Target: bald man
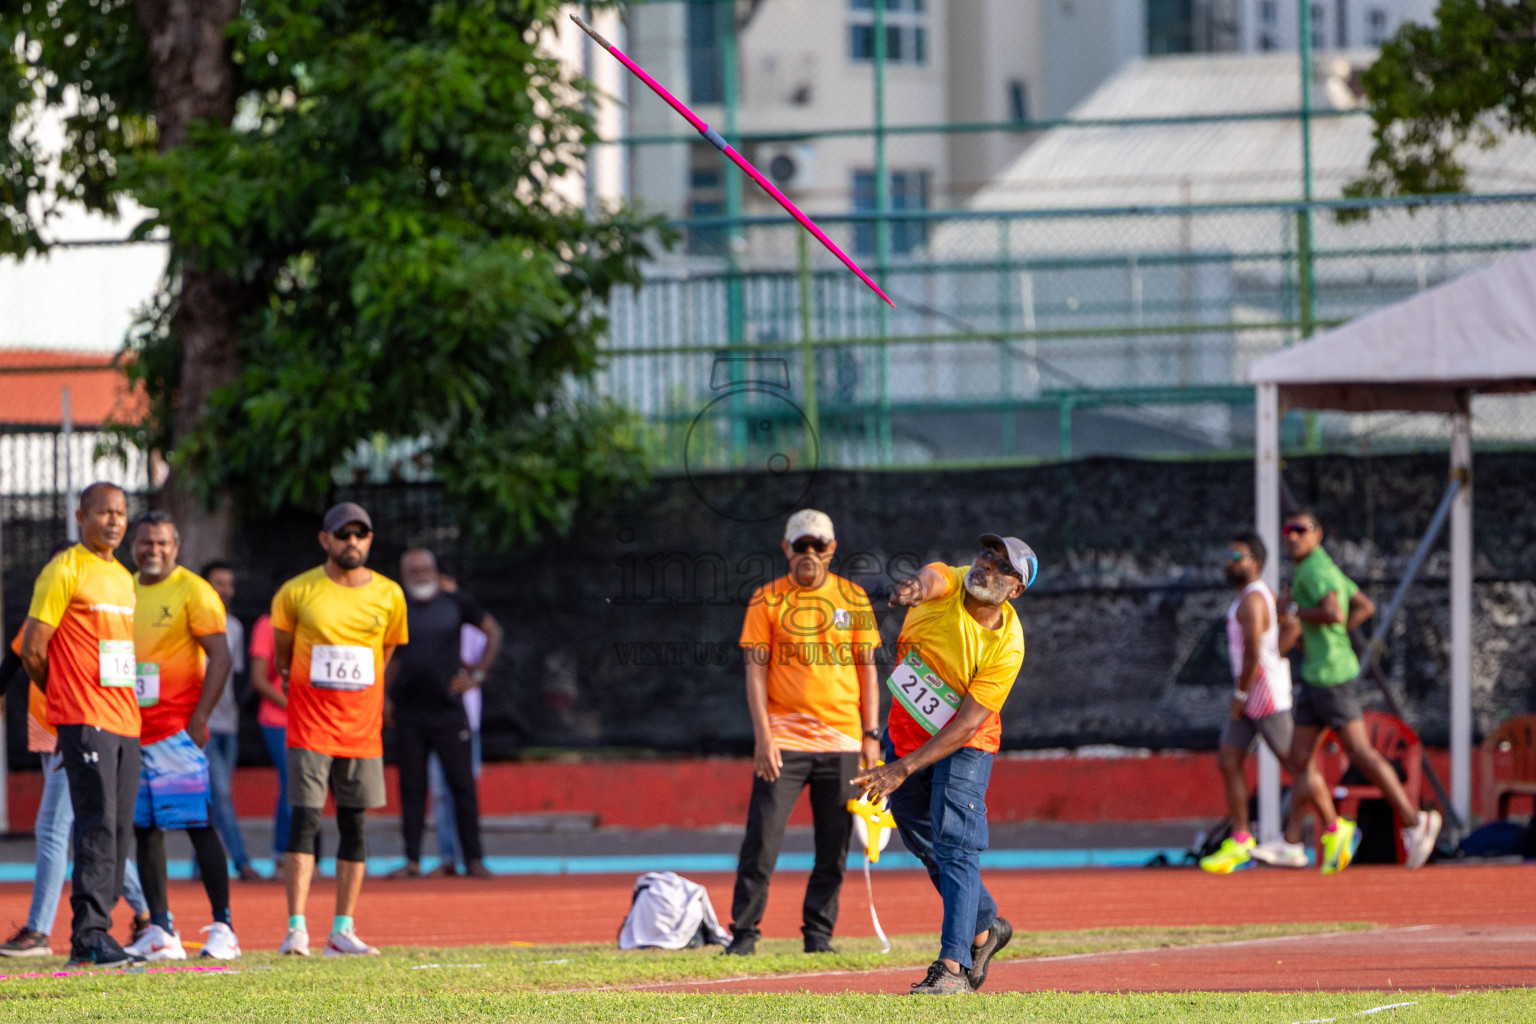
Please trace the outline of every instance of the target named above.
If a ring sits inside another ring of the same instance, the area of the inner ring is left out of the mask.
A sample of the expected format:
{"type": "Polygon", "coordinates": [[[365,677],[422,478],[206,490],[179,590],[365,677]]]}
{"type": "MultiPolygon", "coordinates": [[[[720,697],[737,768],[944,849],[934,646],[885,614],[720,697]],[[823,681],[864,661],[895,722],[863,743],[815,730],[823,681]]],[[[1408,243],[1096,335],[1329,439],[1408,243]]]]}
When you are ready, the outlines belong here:
{"type": "Polygon", "coordinates": [[[401,578],[407,599],[407,622],[410,641],[400,648],[386,675],[388,704],[385,712],[393,718],[407,864],[391,873],[392,878],[419,877],[427,792],[429,751],[437,754],[452,800],[467,876],[490,877],[483,863],[476,782],[473,761],[473,736],[461,696],[481,684],[502,643],[502,632],[497,622],[469,594],[444,589],[434,554],[424,549],[412,549],[401,557],[401,578]],[[461,630],[464,625],[475,625],[487,635],[486,647],[476,664],[466,666],[461,659],[461,630]]]}

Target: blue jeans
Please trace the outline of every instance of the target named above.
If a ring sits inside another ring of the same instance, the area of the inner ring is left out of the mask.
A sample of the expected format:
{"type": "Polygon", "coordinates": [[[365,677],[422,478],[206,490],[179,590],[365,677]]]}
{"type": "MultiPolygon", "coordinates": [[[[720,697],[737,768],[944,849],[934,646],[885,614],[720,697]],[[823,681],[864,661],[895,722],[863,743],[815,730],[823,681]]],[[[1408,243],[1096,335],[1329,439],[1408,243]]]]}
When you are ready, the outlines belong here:
{"type": "MultiPolygon", "coordinates": [[[[35,824],[36,857],[32,900],[27,921],[27,928],[43,934],[51,934],[68,868],[74,812],[70,799],[68,779],[62,767],[62,754],[41,754],[44,786],[35,824]]],[[[137,916],[149,913],[134,861],[128,860],[124,875],[124,897],[137,916]]]]}
{"type": "Polygon", "coordinates": [[[287,779],[288,759],[286,743],[286,728],[261,725],[261,731],[269,754],[276,768],[279,784],[276,807],[274,816],[273,851],[274,858],[279,861],[283,858],[288,844],[291,824],[291,810],[287,796],[287,779]]]}
{"type": "Polygon", "coordinates": [[[234,862],[237,872],[246,869],[250,863],[232,803],[231,782],[238,758],[238,738],[237,734],[211,733],[204,751],[208,764],[211,794],[210,803],[212,822],[234,862]]]}
{"type": "MultiPolygon", "coordinates": [[[[970,950],[975,936],[990,929],[997,916],[997,904],[980,879],[980,855],[988,846],[985,796],[994,755],[967,746],[909,777],[890,797],[890,807],[905,847],[922,861],[941,896],[944,908],[940,958],[956,961],[968,970],[972,965],[970,950]]],[[[896,760],[888,734],[883,746],[887,763],[896,760]]]]}
{"type": "MultiPolygon", "coordinates": [[[[436,753],[431,752],[428,761],[428,774],[433,816],[440,861],[444,864],[458,864],[463,856],[459,845],[454,803],[436,753]]],[[[472,733],[472,750],[473,772],[476,779],[480,778],[482,769],[481,732],[475,729],[472,733]]]]}

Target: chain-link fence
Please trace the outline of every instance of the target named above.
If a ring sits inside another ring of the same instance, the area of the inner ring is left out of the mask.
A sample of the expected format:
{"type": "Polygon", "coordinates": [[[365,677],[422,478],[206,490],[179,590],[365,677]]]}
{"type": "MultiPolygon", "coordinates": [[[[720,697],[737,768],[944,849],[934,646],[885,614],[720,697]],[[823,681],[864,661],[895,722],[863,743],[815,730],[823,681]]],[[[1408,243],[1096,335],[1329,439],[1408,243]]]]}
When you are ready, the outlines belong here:
{"type": "MultiPolygon", "coordinates": [[[[1536,242],[1536,194],[1434,201],[1283,203],[1168,208],[905,215],[897,222],[927,238],[912,258],[888,268],[892,311],[817,246],[797,257],[798,227],[785,221],[747,221],[745,270],[652,275],[640,290],[615,296],[609,358],[598,387],[662,425],[663,461],[693,468],[753,467],[780,456],[789,465],[902,465],[1101,454],[1186,454],[1247,449],[1252,445],[1252,391],[1242,383],[1246,365],[1320,327],[1360,315],[1536,242]],[[1306,261],[1297,243],[1309,210],[1313,245],[1306,261]],[[1309,262],[1314,299],[1309,307],[1303,273],[1309,262]],[[735,316],[740,316],[739,343],[730,341],[735,316]]],[[[1362,451],[1444,446],[1445,426],[1434,417],[1292,414],[1287,442],[1313,450],[1362,451]]],[[[1536,443],[1536,399],[1500,396],[1477,401],[1476,435],[1485,446],[1536,443]]],[[[847,217],[824,221],[835,239],[846,242],[869,220],[847,217]]]]}

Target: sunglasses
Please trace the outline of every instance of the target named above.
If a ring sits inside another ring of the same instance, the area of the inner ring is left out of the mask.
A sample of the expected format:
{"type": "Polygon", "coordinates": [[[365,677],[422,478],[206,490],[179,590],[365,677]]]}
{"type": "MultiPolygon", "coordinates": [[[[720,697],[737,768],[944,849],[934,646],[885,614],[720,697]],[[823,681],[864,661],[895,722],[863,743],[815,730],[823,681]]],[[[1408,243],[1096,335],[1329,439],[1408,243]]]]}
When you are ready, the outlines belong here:
{"type": "Polygon", "coordinates": [[[367,528],[359,526],[353,527],[345,527],[341,530],[333,532],[332,536],[339,540],[345,541],[355,539],[366,539],[371,536],[371,531],[367,528]]]}
{"type": "Polygon", "coordinates": [[[995,569],[1001,573],[1022,581],[1024,576],[1014,567],[1010,557],[1005,553],[992,548],[984,548],[983,550],[992,556],[995,569]]]}
{"type": "Polygon", "coordinates": [[[1235,563],[1240,562],[1248,557],[1248,553],[1243,551],[1233,550],[1226,551],[1226,557],[1229,562],[1235,563]]]}
{"type": "Polygon", "coordinates": [[[803,554],[809,551],[813,550],[819,553],[824,553],[828,546],[823,542],[814,538],[804,537],[793,542],[790,549],[797,554],[803,554]]]}
{"type": "Polygon", "coordinates": [[[1282,532],[1287,535],[1296,536],[1300,536],[1309,533],[1312,529],[1311,525],[1303,524],[1287,524],[1282,527],[1282,532]]]}

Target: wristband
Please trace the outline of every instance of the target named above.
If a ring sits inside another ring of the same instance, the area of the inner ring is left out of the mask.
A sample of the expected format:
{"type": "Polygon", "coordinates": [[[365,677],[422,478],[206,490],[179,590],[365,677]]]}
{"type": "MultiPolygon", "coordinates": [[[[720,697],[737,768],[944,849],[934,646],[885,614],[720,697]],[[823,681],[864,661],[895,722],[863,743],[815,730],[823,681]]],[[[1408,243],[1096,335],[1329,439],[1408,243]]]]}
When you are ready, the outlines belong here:
{"type": "Polygon", "coordinates": [[[1286,612],[1289,617],[1296,617],[1299,611],[1299,606],[1296,601],[1292,601],[1287,605],[1286,612]]]}
{"type": "Polygon", "coordinates": [[[477,669],[469,673],[471,679],[477,686],[483,683],[487,674],[485,670],[481,669],[477,669]]]}
{"type": "Polygon", "coordinates": [[[880,731],[877,729],[870,729],[863,732],[863,738],[875,740],[880,740],[880,731]]]}

